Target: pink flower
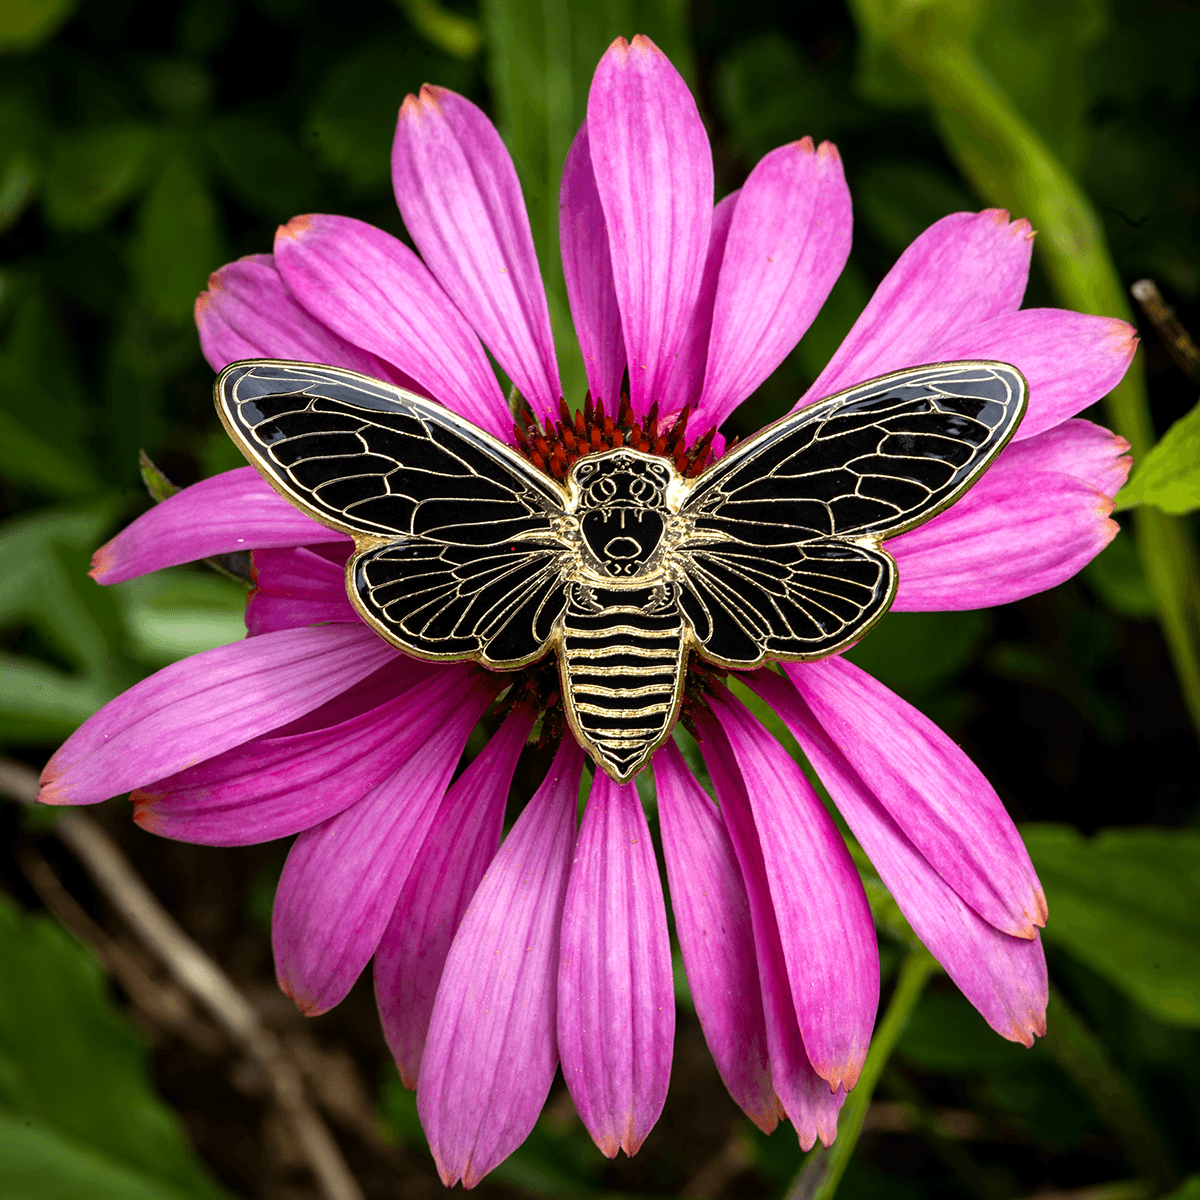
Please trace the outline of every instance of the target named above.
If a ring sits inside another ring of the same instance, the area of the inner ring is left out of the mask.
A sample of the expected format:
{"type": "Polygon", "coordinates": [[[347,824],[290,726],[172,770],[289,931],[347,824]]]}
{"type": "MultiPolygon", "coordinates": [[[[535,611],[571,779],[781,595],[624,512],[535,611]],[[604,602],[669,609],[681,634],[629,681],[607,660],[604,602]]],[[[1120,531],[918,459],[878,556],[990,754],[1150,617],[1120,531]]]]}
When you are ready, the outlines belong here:
{"type": "MultiPolygon", "coordinates": [[[[544,782],[502,841],[510,780],[536,715],[520,703],[504,707],[497,732],[458,780],[453,777],[471,730],[511,680],[468,665],[438,665],[406,659],[358,620],[342,585],[349,540],[309,520],[246,467],[199,483],[148,512],[97,553],[94,574],[104,584],[210,555],[253,548],[257,585],[247,606],[248,639],[170,666],[131,689],[83,724],[46,767],[44,801],[87,804],[133,789],[138,823],[164,836],[224,846],[296,835],[277,893],[273,933],[280,985],[310,1014],[338,1003],[373,956],[382,1022],[446,1183],[474,1184],[529,1134],[560,1064],[582,1120],[606,1155],[637,1150],[665,1101],[675,1010],[666,914],[653,845],[636,789],[597,773],[579,830],[575,810],[585,756],[567,736],[544,782]]],[[[694,431],[722,422],[780,363],[811,322],[848,257],[851,207],[836,148],[805,139],[772,152],[714,209],[711,152],[691,94],[668,60],[643,37],[615,42],[601,61],[561,185],[561,231],[566,282],[593,395],[614,398],[627,366],[634,415],[695,405],[694,431]]],[[[719,809],[668,740],[653,760],[667,873],[687,976],[712,1053],[735,1100],[766,1131],[787,1115],[805,1146],[834,1139],[838,1108],[861,1071],[878,1002],[878,954],[867,900],[845,844],[800,768],[739,700],[721,686],[693,712],[719,809]]],[[[300,359],[349,367],[426,393],[509,441],[512,422],[484,344],[542,418],[556,418],[560,389],[547,308],[516,172],[483,112],[455,93],[429,87],[403,103],[392,158],[398,202],[419,255],[380,230],[341,216],[300,216],[279,230],[273,252],[221,268],[196,304],[202,346],[214,369],[246,356],[300,359]]],[[[945,217],[906,250],[802,404],[894,369],[967,357],[1015,363],[1030,383],[1029,411],[1014,440],[978,485],[952,509],[887,545],[901,567],[897,610],[963,609],[1006,603],[1064,581],[1113,537],[1112,499],[1129,469],[1123,440],[1075,416],[1122,378],[1135,344],[1126,323],[1055,310],[1021,310],[1033,232],[995,210],[945,217]]],[[[1037,932],[1047,913],[1034,869],[996,793],[959,749],[921,714],[839,656],[745,677],[791,729],[914,929],[995,1030],[1027,1045],[1043,1030],[1047,975],[1037,932]]]]}

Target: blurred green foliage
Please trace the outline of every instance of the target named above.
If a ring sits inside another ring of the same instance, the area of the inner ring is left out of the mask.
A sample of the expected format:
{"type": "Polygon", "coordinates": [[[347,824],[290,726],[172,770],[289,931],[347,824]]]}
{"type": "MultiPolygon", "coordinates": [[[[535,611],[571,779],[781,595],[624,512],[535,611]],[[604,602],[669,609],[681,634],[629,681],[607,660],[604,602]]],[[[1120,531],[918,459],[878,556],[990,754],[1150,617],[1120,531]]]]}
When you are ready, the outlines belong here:
{"type": "Polygon", "coordinates": [[[27,1200],[225,1200],[230,1195],[195,1161],[170,1109],[157,1097],[147,1071],[146,1052],[138,1032],[112,1002],[105,977],[92,958],[50,918],[22,916],[8,898],[0,897],[0,1092],[0,1195],[27,1200]]]}
{"type": "MultiPolygon", "coordinates": [[[[615,35],[648,32],[689,78],[713,137],[719,194],[735,189],[762,153],[805,134],[837,141],[855,202],[855,251],[824,309],[793,354],[733,418],[727,433],[746,433],[785,412],[819,372],[898,253],[933,220],[998,196],[1015,206],[1011,161],[959,115],[940,110],[884,32],[897,11],[877,0],[864,37],[846,6],[677,0],[486,0],[442,6],[423,0],[171,0],[13,0],[0,7],[0,498],[0,742],[36,764],[89,713],[154,668],[242,635],[243,587],[197,566],[102,590],[86,577],[89,553],[149,502],[138,469],[143,448],[178,485],[240,464],[216,420],[190,312],[209,272],[236,255],[270,252],[274,226],[303,211],[343,212],[405,235],[390,194],[389,149],[399,102],[426,81],[464,92],[494,116],[515,158],[545,276],[568,400],[584,393],[557,256],[558,171],[581,119],[594,63],[615,35]]],[[[1196,833],[1200,787],[1195,751],[1153,620],[1159,610],[1129,534],[1123,532],[1080,577],[1051,595],[992,613],[892,614],[850,656],[962,740],[1019,815],[1051,903],[1047,942],[1056,981],[1142,1096],[1185,1173],[1199,1168],[1200,1070],[1196,833]]],[[[942,12],[1057,162],[1083,184],[1121,280],[1152,274],[1194,330],[1200,308],[1200,146],[1196,141],[1200,8],[1164,0],[967,0],[942,12]]],[[[47,923],[0,909],[0,1196],[216,1196],[147,1083],[141,1047],[107,1000],[96,967],[47,923]]],[[[878,1093],[913,1116],[904,1143],[873,1134],[842,1180],[842,1197],[1014,1197],[1050,1181],[1081,1185],[1123,1178],[1131,1169],[1102,1112],[1042,1044],[1031,1053],[996,1038],[944,979],[916,1007],[878,1093]],[[950,1142],[936,1131],[936,1107],[970,1112],[989,1136],[950,1142]]],[[[570,1114],[550,1107],[527,1145],[493,1179],[511,1195],[672,1194],[705,1164],[668,1120],[633,1164],[609,1165],[570,1114]]],[[[1195,395],[1145,330],[1154,431],[1169,434],[1135,474],[1129,497],[1180,514],[1196,504],[1195,395]]],[[[744,1195],[780,1194],[803,1162],[790,1133],[767,1138],[743,1122],[729,1139],[744,1195]]],[[[886,987],[913,935],[866,860],[860,863],[881,937],[886,987]]],[[[380,1090],[381,1118],[398,1145],[422,1152],[412,1099],[391,1073],[380,1090]]],[[[247,872],[244,937],[264,937],[279,859],[247,872]]],[[[1036,265],[1026,304],[1056,304],[1053,273],[1036,265]]],[[[715,1100],[702,1094],[680,1102],[696,1129],[715,1100]]]]}

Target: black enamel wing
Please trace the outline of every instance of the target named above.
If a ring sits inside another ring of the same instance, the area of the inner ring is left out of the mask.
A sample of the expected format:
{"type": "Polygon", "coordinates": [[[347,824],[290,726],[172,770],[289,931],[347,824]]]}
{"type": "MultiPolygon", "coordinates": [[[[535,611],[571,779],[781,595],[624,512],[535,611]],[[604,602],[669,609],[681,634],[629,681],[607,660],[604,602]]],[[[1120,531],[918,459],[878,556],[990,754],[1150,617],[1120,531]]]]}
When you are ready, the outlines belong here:
{"type": "Polygon", "coordinates": [[[347,567],[347,592],[364,619],[389,641],[418,658],[477,661],[490,669],[513,670],[557,651],[566,716],[576,737],[612,777],[628,780],[670,732],[678,712],[689,650],[725,667],[750,668],[769,658],[800,660],[824,657],[859,639],[887,609],[896,588],[896,567],[880,543],[936,515],[970,487],[1011,437],[1026,407],[1025,381],[1013,367],[995,361],[936,364],[881,377],[790,415],[730,452],[694,479],[682,479],[670,460],[626,448],[589,454],[574,462],[563,485],[534,467],[513,449],[432,401],[337,367],[250,360],[226,367],[216,383],[217,406],[229,431],[250,461],[279,492],[325,525],[352,534],[357,548],[347,567]]]}

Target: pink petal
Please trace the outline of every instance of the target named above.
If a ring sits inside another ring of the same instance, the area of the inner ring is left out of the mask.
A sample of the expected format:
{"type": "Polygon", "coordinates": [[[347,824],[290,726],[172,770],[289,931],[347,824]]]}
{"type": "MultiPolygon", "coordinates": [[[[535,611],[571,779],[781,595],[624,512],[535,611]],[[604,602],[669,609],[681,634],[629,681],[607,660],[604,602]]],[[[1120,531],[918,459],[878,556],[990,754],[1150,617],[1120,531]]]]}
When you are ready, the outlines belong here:
{"type": "Polygon", "coordinates": [[[594,398],[604,401],[611,416],[619,399],[626,358],[606,227],[588,146],[588,130],[586,122],[579,128],[564,165],[559,201],[560,238],[564,274],[573,321],[583,357],[589,388],[594,398]]]}
{"type": "Polygon", "coordinates": [[[1122,320],[1053,309],[1031,309],[1003,314],[973,328],[964,330],[937,346],[930,361],[953,361],[961,359],[993,359],[1013,364],[1023,373],[1029,386],[1029,407],[1013,439],[1024,440],[1051,428],[1101,399],[1122,379],[1137,348],[1136,329],[1122,320]]]}
{"type": "Polygon", "coordinates": [[[814,1070],[805,1051],[790,988],[780,928],[773,905],[761,840],[755,825],[750,801],[730,743],[719,723],[708,713],[697,717],[701,735],[700,746],[710,772],[722,814],[739,865],[749,901],[764,1011],[773,1086],[784,1112],[792,1122],[802,1148],[810,1149],[818,1137],[826,1147],[837,1137],[837,1116],[846,1094],[840,1086],[835,1092],[814,1070]]]}
{"type": "Polygon", "coordinates": [[[670,739],[655,753],[654,765],[659,817],[676,929],[696,1011],[719,1072],[735,1101],[764,1132],[771,1133],[778,1123],[778,1101],[771,1084],[770,1064],[748,900],[734,851],[718,811],[694,777],[670,739]]]}
{"type": "Polygon", "coordinates": [[[583,755],[572,738],[565,737],[545,781],[515,823],[474,894],[451,947],[433,1009],[417,1093],[418,1110],[443,1182],[449,1187],[459,1178],[470,1188],[527,1138],[547,1097],[557,1068],[555,973],[558,965],[560,928],[570,866],[583,755]]]}
{"type": "Polygon", "coordinates": [[[195,317],[203,353],[216,372],[235,360],[258,358],[281,359],[340,366],[411,388],[412,381],[382,360],[341,337],[317,320],[295,300],[281,279],[271,255],[253,255],[224,266],[210,276],[207,291],[201,293],[195,302],[195,317]]]}
{"type": "Polygon", "coordinates": [[[860,879],[840,834],[800,768],[785,750],[740,703],[727,696],[710,698],[710,706],[730,742],[743,781],[759,838],[798,1024],[809,1061],[831,1088],[852,1088],[860,1075],[874,1025],[879,995],[879,958],[872,917],[860,879]]]}
{"type": "MultiPolygon", "coordinates": [[[[255,550],[252,555],[252,569],[255,585],[247,603],[246,616],[247,629],[252,635],[321,622],[349,622],[361,619],[347,597],[344,565],[347,554],[342,556],[341,564],[307,548],[255,550]]],[[[351,548],[349,542],[341,544],[346,550],[351,548]]]]}
{"type": "Polygon", "coordinates": [[[700,405],[709,420],[719,424],[774,371],[802,337],[829,294],[849,255],[852,225],[851,202],[837,149],[827,141],[814,151],[811,137],[774,150],[758,162],[741,190],[725,250],[713,313],[710,347],[700,405]]]}
{"type": "Polygon", "coordinates": [[[665,411],[680,407],[685,399],[668,394],[666,386],[677,353],[683,345],[700,286],[709,239],[713,201],[713,168],[707,136],[688,87],[664,54],[647,38],[638,34],[630,44],[618,37],[603,57],[593,77],[588,104],[588,136],[596,183],[604,210],[630,374],[631,402],[640,417],[657,401],[665,411]]]}
{"type": "Polygon", "coordinates": [[[620,1148],[634,1155],[655,1123],[665,1100],[672,1056],[675,1012],[668,933],[663,894],[648,827],[634,784],[619,785],[597,770],[581,826],[565,902],[558,981],[558,1039],[564,1077],[580,1117],[602,1153],[613,1158],[620,1148]]]}
{"type": "Polygon", "coordinates": [[[348,689],[398,654],[363,624],[319,626],[279,632],[210,650],[169,666],[135,685],[89,718],[57,751],[43,771],[40,802],[55,804],[93,803],[166,777],[245,742],[306,713],[348,689]]]}
{"type": "Polygon", "coordinates": [[[991,470],[1012,479],[1027,478],[1027,473],[1042,472],[1064,473],[1082,481],[1104,495],[1114,497],[1126,481],[1133,461],[1128,455],[1130,445],[1125,439],[1102,427],[1081,419],[1068,419],[1045,431],[1009,445],[991,470]]]}
{"type": "Polygon", "coordinates": [[[505,808],[517,763],[535,716],[531,709],[516,707],[477,757],[447,792],[377,949],[374,966],[375,990],[385,1035],[406,1086],[415,1089],[438,984],[460,920],[500,844],[505,808]]]}
{"type": "Polygon", "coordinates": [[[975,913],[938,874],[867,787],[797,693],[785,681],[764,671],[754,678],[761,691],[797,739],[845,819],[918,936],[993,1029],[1006,1038],[1031,1046],[1035,1035],[1044,1035],[1048,985],[1044,955],[1039,937],[1028,940],[1001,933],[975,913]]]}
{"type": "Polygon", "coordinates": [[[344,541],[350,546],[350,539],[315,522],[275,492],[252,467],[242,467],[201,481],[154,506],[94,553],[90,575],[101,584],[119,583],[150,572],[220,554],[253,549],[344,541]]]}
{"type": "MultiPolygon", "coordinates": [[[[928,718],[847,660],[835,657],[812,663],[786,665],[785,671],[831,739],[886,810],[938,873],[977,913],[1001,931],[1032,940],[1046,919],[1045,896],[1021,839],[995,791],[963,751],[928,718]]],[[[773,706],[784,688],[762,674],[753,681],[773,706]]]]}
{"type": "Polygon", "coordinates": [[[520,185],[510,156],[493,125],[478,107],[450,90],[424,85],[418,97],[407,95],[401,108],[392,153],[394,191],[406,227],[427,266],[521,392],[542,413],[556,415],[561,391],[546,299],[520,185]]]}
{"type": "Polygon", "coordinates": [[[397,902],[402,887],[455,770],[469,734],[502,685],[503,679],[464,664],[442,669],[472,682],[452,696],[432,696],[433,734],[383,782],[350,807],[300,834],[290,849],[276,894],[272,929],[278,982],[309,1016],[328,1010],[346,995],[375,950],[397,902]]]}
{"type": "Polygon", "coordinates": [[[432,736],[445,708],[460,703],[476,686],[469,670],[403,660],[417,667],[392,686],[399,694],[344,721],[299,733],[289,732],[260,737],[170,777],[142,787],[130,795],[135,807],[134,818],[148,832],[201,844],[246,845],[288,836],[316,825],[352,805],[387,778],[432,736]]]}
{"type": "Polygon", "coordinates": [[[311,314],[340,335],[398,367],[419,384],[420,389],[497,437],[511,437],[512,421],[498,383],[476,334],[418,257],[398,239],[364,222],[340,216],[314,215],[295,218],[276,232],[275,260],[288,289],[311,314]]]}
{"type": "MultiPolygon", "coordinates": [[[[729,232],[740,193],[740,189],[724,197],[713,210],[709,241],[699,291],[674,367],[669,376],[666,390],[670,406],[660,422],[660,428],[665,428],[676,412],[685,404],[698,405],[709,351],[709,341],[719,278],[729,232]]],[[[716,414],[707,413],[702,406],[696,408],[691,427],[693,433],[702,433],[717,422],[716,414]]],[[[714,453],[718,458],[724,449],[724,438],[718,433],[714,439],[714,453]]]]}
{"type": "Polygon", "coordinates": [[[1026,219],[1009,223],[1007,211],[993,209],[978,213],[956,213],[937,221],[910,245],[890,271],[829,363],[796,408],[887,372],[939,361],[938,348],[986,321],[1018,309],[1028,276],[1033,233],[1026,219]]]}
{"type": "Polygon", "coordinates": [[[1005,604],[1053,587],[1074,575],[1110,542],[1120,527],[1111,518],[1113,499],[1077,478],[1056,472],[1024,470],[1026,455],[1004,461],[1011,451],[1037,445],[1038,438],[1007,449],[979,483],[950,509],[920,527],[885,543],[898,564],[899,586],[892,607],[898,611],[958,610],[1005,604]]]}

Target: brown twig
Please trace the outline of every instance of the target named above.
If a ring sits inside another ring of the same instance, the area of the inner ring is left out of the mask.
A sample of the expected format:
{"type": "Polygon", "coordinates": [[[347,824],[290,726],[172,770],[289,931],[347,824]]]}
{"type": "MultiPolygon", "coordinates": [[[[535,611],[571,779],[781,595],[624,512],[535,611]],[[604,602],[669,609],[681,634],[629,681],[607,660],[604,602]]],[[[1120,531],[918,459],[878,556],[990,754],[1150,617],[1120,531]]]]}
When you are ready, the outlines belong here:
{"type": "Polygon", "coordinates": [[[1153,280],[1141,279],[1134,283],[1130,290],[1143,312],[1154,327],[1159,339],[1174,361],[1193,383],[1200,385],[1200,350],[1188,332],[1165,301],[1153,280]]]}
{"type": "MultiPolygon", "coordinates": [[[[65,811],[54,825],[54,834],[70,848],[107,899],[158,958],[181,989],[193,998],[237,1046],[254,1059],[268,1076],[272,1097],[285,1117],[313,1173],[324,1200],[363,1200],[363,1194],[327,1125],[306,1096],[301,1074],[276,1036],[262,1024],[254,1008],[216,964],[193,942],[155,897],[113,841],[94,820],[77,811],[65,811]]],[[[39,790],[36,772],[16,761],[0,759],[0,791],[23,803],[32,804],[39,790]]]]}

